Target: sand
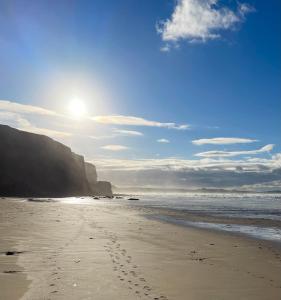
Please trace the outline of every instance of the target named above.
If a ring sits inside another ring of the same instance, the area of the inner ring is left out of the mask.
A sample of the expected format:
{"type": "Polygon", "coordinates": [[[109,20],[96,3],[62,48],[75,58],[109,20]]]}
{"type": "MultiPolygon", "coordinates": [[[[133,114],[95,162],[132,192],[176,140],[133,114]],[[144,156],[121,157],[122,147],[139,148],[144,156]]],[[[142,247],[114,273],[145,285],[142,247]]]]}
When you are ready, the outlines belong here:
{"type": "Polygon", "coordinates": [[[176,300],[263,299],[271,300],[281,299],[281,249],[267,242],[249,239],[241,236],[237,236],[193,228],[184,228],[145,217],[152,212],[146,208],[136,208],[108,201],[94,200],[92,204],[68,204],[55,202],[45,203],[6,199],[0,199],[0,300],[23,299],[93,299],[97,300],[122,299],[163,299],[176,300]],[[21,252],[14,255],[4,255],[11,250],[21,252]]]}

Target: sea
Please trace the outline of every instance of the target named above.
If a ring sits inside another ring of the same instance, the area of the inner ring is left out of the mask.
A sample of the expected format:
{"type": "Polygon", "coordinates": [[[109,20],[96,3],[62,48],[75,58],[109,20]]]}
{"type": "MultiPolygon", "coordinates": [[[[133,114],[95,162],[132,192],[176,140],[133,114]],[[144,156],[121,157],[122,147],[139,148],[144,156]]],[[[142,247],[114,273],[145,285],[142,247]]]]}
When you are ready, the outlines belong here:
{"type": "Polygon", "coordinates": [[[178,211],[206,215],[218,220],[221,218],[226,219],[230,219],[228,223],[192,221],[173,216],[162,215],[160,214],[155,216],[156,219],[184,226],[189,226],[216,230],[245,235],[259,239],[277,242],[281,244],[281,193],[265,193],[167,193],[163,194],[155,193],[144,193],[133,196],[138,197],[139,201],[130,201],[130,205],[155,208],[161,208],[178,211]],[[258,220],[258,225],[252,225],[237,224],[234,219],[250,219],[253,221],[258,220]],[[267,222],[269,220],[274,222],[267,222]]]}
{"type": "Polygon", "coordinates": [[[110,199],[102,198],[94,201],[92,197],[76,197],[56,199],[56,201],[60,201],[65,203],[80,204],[96,204],[99,202],[113,202],[117,204],[125,204],[131,207],[153,208],[156,213],[153,218],[182,226],[189,226],[215,230],[244,235],[254,238],[276,242],[281,244],[281,193],[214,193],[189,192],[185,193],[150,193],[124,194],[119,198],[110,199]],[[176,212],[184,212],[204,215],[215,218],[212,222],[204,221],[194,221],[182,218],[177,218],[177,214],[162,214],[163,209],[172,210],[176,212]],[[249,219],[254,222],[236,222],[236,220],[249,219]],[[139,200],[128,200],[133,197],[139,200]],[[224,222],[219,222],[220,219],[224,219],[224,222]],[[230,219],[226,223],[225,219],[230,219]],[[159,210],[154,208],[162,208],[159,210]]]}

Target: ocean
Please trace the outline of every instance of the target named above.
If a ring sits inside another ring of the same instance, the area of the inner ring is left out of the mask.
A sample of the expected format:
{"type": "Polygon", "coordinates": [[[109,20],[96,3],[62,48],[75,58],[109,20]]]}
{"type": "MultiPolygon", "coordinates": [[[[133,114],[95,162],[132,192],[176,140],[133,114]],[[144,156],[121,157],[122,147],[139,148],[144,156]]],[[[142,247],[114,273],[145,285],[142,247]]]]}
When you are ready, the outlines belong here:
{"type": "Polygon", "coordinates": [[[263,193],[172,193],[162,194],[154,193],[146,194],[135,195],[141,200],[130,203],[130,205],[156,208],[160,208],[203,215],[211,217],[218,222],[213,222],[192,221],[174,216],[160,215],[153,216],[157,219],[184,226],[191,226],[245,235],[255,238],[281,243],[281,194],[263,193]],[[229,223],[219,223],[220,219],[229,220],[229,223]],[[250,220],[250,224],[243,224],[243,220],[250,220]]]}
{"type": "Polygon", "coordinates": [[[163,221],[185,226],[189,226],[209,229],[244,235],[259,239],[273,241],[281,244],[281,194],[265,193],[141,193],[133,195],[131,194],[124,195],[122,199],[105,199],[93,200],[92,197],[76,197],[56,199],[55,201],[60,201],[65,203],[80,204],[96,204],[99,202],[109,202],[119,204],[124,204],[139,208],[152,208],[155,212],[153,218],[163,221]],[[177,212],[185,213],[203,216],[207,217],[206,220],[191,220],[188,218],[177,217],[177,212]],[[164,214],[165,210],[174,211],[176,214],[164,214]],[[139,199],[138,201],[129,201],[129,197],[135,197],[139,199]],[[211,223],[207,220],[211,218],[211,223]]]}

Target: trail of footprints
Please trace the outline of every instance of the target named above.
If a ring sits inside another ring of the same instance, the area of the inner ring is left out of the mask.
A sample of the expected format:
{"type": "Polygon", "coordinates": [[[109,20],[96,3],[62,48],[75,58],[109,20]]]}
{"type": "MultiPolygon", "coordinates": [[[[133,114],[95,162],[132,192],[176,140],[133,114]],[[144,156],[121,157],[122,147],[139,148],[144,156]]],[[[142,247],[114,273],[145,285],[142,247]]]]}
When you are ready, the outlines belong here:
{"type": "Polygon", "coordinates": [[[48,256],[47,259],[53,262],[51,263],[52,267],[52,271],[50,275],[49,276],[49,280],[50,294],[56,294],[60,291],[59,290],[57,285],[61,278],[61,269],[58,265],[57,267],[57,258],[58,254],[56,253],[53,254],[48,256]]]}
{"type": "Polygon", "coordinates": [[[166,296],[162,295],[157,295],[150,286],[147,282],[145,278],[141,276],[141,273],[138,266],[134,264],[132,258],[129,254],[126,249],[122,248],[120,244],[116,235],[105,231],[104,233],[109,236],[109,240],[105,246],[104,246],[110,257],[113,265],[113,270],[116,274],[117,278],[126,285],[128,289],[132,291],[136,296],[142,299],[167,300],[169,299],[166,296]]]}

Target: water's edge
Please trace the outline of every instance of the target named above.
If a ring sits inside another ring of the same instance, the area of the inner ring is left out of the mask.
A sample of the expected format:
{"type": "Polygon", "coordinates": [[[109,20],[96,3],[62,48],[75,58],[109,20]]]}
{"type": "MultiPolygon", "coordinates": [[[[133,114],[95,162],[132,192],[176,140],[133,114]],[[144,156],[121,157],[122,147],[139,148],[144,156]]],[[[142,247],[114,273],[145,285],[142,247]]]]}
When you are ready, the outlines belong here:
{"type": "Polygon", "coordinates": [[[231,222],[228,224],[218,223],[194,221],[186,220],[174,217],[163,215],[150,215],[146,217],[156,220],[169,223],[180,226],[197,228],[222,232],[245,236],[260,240],[263,240],[272,242],[277,243],[281,246],[281,228],[275,227],[263,227],[259,226],[235,224],[231,223],[232,220],[228,220],[231,222]]]}

